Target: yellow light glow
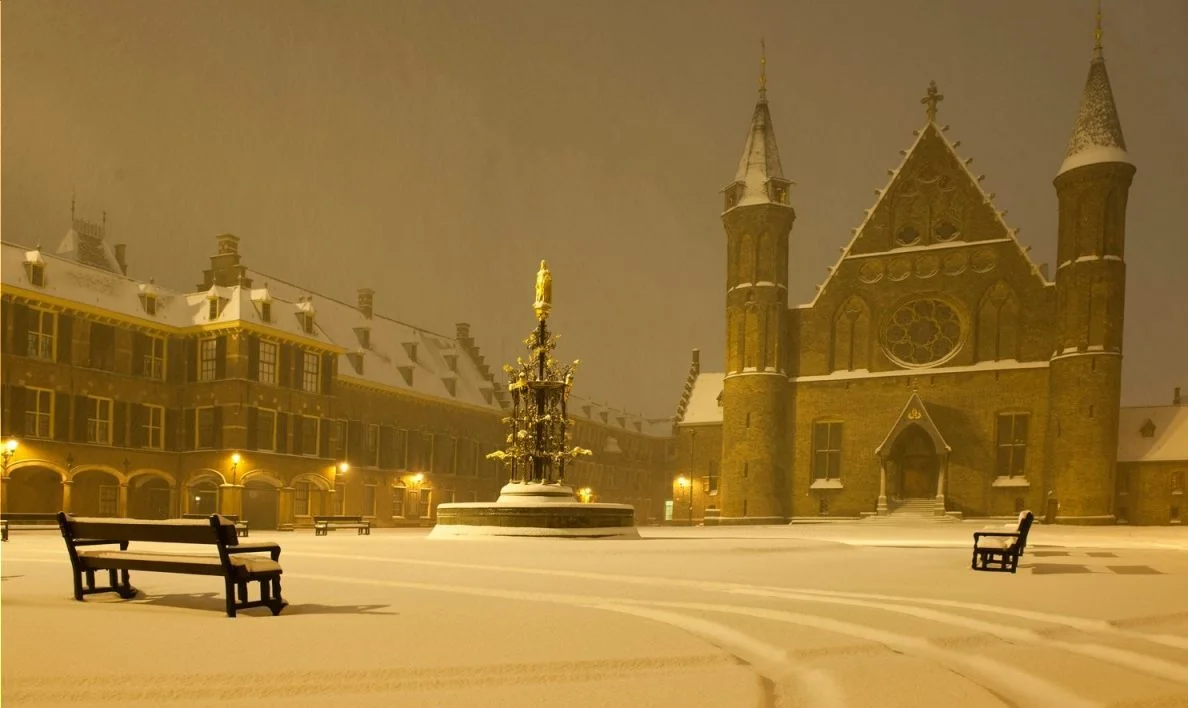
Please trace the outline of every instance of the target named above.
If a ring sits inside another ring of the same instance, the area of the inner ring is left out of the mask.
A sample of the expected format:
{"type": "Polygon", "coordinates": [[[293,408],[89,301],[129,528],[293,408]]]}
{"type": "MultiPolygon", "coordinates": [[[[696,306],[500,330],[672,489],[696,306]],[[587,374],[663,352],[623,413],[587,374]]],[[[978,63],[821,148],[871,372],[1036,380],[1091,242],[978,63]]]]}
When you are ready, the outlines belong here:
{"type": "Polygon", "coordinates": [[[234,453],[231,458],[233,464],[238,465],[241,460],[241,455],[238,453],[234,453]]]}
{"type": "Polygon", "coordinates": [[[349,463],[344,461],[339,463],[338,469],[340,473],[345,473],[349,471],[350,467],[349,463]]]}
{"type": "Polygon", "coordinates": [[[682,488],[686,488],[686,487],[690,486],[690,480],[686,477],[682,475],[678,477],[676,481],[678,486],[682,488]]]}
{"type": "Polygon", "coordinates": [[[11,438],[5,443],[5,448],[7,452],[11,453],[15,452],[18,447],[18,442],[15,438],[11,438]]]}
{"type": "Polygon", "coordinates": [[[424,480],[424,473],[417,473],[411,477],[413,483],[417,484],[421,484],[424,480]]]}

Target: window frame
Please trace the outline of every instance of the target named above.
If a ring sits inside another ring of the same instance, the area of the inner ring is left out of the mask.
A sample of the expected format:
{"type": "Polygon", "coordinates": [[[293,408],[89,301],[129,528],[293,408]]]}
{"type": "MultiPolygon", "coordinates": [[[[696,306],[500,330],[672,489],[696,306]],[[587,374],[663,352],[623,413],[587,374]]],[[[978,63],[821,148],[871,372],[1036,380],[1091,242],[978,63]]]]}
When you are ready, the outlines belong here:
{"type": "Polygon", "coordinates": [[[1031,435],[1031,413],[1026,411],[1001,411],[996,414],[995,423],[995,470],[997,478],[1014,479],[1026,479],[1029,442],[1031,435]],[[1009,442],[1003,442],[1003,425],[1005,419],[1010,421],[1009,442]],[[1024,434],[1021,441],[1017,433],[1019,419],[1024,421],[1024,434]],[[1004,451],[1007,454],[1004,473],[1004,451]],[[1022,461],[1016,464],[1016,457],[1020,457],[1022,461]]]}
{"type": "Polygon", "coordinates": [[[814,421],[811,444],[812,456],[812,472],[814,481],[840,481],[842,472],[842,462],[844,447],[844,421],[833,419],[814,421]],[[819,433],[823,428],[825,432],[824,446],[820,447],[819,433]],[[820,469],[823,460],[825,469],[820,469]],[[834,440],[834,433],[836,429],[836,440],[834,440]],[[834,474],[830,475],[831,470],[834,474]]]}
{"type": "Polygon", "coordinates": [[[114,399],[107,397],[87,396],[88,406],[86,428],[86,443],[111,446],[113,443],[114,399]],[[106,420],[102,416],[104,410],[106,406],[106,420]],[[105,435],[100,434],[105,430],[105,435]]]}
{"type": "Polygon", "coordinates": [[[197,373],[197,380],[201,382],[217,381],[218,361],[218,337],[207,337],[198,340],[197,373]]]}
{"type": "Polygon", "coordinates": [[[194,450],[206,450],[215,448],[216,429],[215,428],[215,406],[201,406],[195,408],[194,425],[195,423],[194,438],[194,450]],[[202,437],[203,423],[203,413],[208,411],[210,418],[209,426],[210,436],[209,444],[204,445],[202,437]]]}
{"type": "Polygon", "coordinates": [[[34,401],[34,406],[31,410],[26,401],[25,420],[25,435],[31,438],[44,439],[53,439],[55,424],[55,415],[56,399],[55,392],[51,389],[27,387],[26,392],[31,394],[34,401]],[[48,411],[42,409],[42,394],[48,401],[48,411]],[[45,425],[45,430],[43,435],[40,426],[43,421],[45,425]]]}
{"type": "Polygon", "coordinates": [[[308,393],[320,393],[321,383],[321,358],[319,354],[305,350],[301,350],[302,354],[302,367],[301,390],[308,393]]]}
{"type": "Polygon", "coordinates": [[[48,309],[37,307],[28,307],[32,318],[26,334],[28,342],[27,355],[32,358],[42,359],[52,361],[56,360],[59,321],[57,312],[48,309]],[[46,329],[47,318],[49,322],[48,333],[46,329]]]}
{"type": "Polygon", "coordinates": [[[146,449],[164,450],[164,428],[165,410],[164,406],[149,404],[144,404],[146,411],[146,417],[144,425],[144,445],[146,449]]]}
{"type": "Polygon", "coordinates": [[[260,338],[257,360],[257,378],[260,383],[275,386],[278,381],[279,343],[260,338]]]}
{"type": "Polygon", "coordinates": [[[264,452],[276,452],[277,446],[277,433],[278,417],[276,409],[264,408],[257,408],[256,446],[256,450],[264,452]],[[271,415],[271,429],[268,434],[267,442],[267,446],[261,444],[262,439],[261,434],[265,427],[261,425],[261,415],[271,415]]]}
{"type": "Polygon", "coordinates": [[[301,415],[302,449],[297,453],[304,456],[318,457],[320,452],[320,434],[322,419],[316,416],[301,415]],[[313,436],[308,435],[309,431],[307,427],[307,421],[313,421],[313,436]],[[310,451],[311,438],[312,440],[312,452],[310,451]]]}
{"type": "Polygon", "coordinates": [[[165,337],[156,335],[146,335],[149,344],[145,353],[143,375],[148,378],[161,381],[165,381],[167,373],[166,368],[167,350],[165,337]]]}

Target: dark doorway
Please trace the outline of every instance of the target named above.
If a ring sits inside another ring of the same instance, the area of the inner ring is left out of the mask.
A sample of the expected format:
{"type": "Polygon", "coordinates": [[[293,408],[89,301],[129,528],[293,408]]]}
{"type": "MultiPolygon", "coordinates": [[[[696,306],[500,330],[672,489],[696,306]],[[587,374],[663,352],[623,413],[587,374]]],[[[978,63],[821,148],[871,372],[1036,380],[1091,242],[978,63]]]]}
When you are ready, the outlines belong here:
{"type": "Polygon", "coordinates": [[[4,491],[7,495],[7,511],[17,513],[53,513],[62,509],[62,492],[63,488],[59,474],[52,470],[39,467],[24,467],[12,471],[4,491]]]}
{"type": "Polygon", "coordinates": [[[278,516],[279,496],[276,488],[263,482],[252,481],[247,483],[244,488],[243,510],[244,520],[248,522],[251,529],[276,529],[278,524],[278,516]]]}
{"type": "Polygon", "coordinates": [[[892,456],[897,470],[899,497],[906,499],[934,498],[937,494],[939,467],[939,458],[931,437],[918,425],[910,425],[901,433],[892,450],[892,456]]]}
{"type": "Polygon", "coordinates": [[[166,519],[171,517],[171,491],[167,481],[159,477],[144,475],[133,480],[129,486],[129,516],[134,518],[153,519],[166,519]]]}
{"type": "Polygon", "coordinates": [[[218,513],[219,488],[214,481],[202,481],[187,487],[186,513],[208,515],[218,513]]]}

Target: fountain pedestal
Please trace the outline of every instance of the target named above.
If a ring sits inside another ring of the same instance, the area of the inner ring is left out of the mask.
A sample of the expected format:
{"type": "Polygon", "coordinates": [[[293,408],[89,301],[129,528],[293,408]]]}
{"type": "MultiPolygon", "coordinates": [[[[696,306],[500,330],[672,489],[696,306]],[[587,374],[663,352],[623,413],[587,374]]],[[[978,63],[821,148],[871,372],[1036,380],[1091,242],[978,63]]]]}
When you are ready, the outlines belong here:
{"type": "Polygon", "coordinates": [[[511,482],[504,486],[497,502],[442,503],[437,509],[437,522],[429,538],[490,537],[618,538],[640,538],[634,524],[634,510],[631,505],[604,503],[582,503],[572,488],[563,484],[551,483],[511,482]]]}

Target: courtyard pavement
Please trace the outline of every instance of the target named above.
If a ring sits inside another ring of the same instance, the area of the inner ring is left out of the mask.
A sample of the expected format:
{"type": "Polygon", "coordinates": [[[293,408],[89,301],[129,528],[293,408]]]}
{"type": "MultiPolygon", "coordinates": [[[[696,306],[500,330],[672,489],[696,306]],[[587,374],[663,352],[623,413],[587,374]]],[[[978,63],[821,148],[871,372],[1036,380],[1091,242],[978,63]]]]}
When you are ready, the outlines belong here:
{"type": "Polygon", "coordinates": [[[1188,528],[1084,528],[1035,526],[1017,575],[970,571],[971,534],[987,522],[861,522],[769,527],[643,528],[641,541],[517,539],[426,540],[427,530],[376,530],[372,535],[253,532],[252,539],[275,539],[283,546],[284,594],[291,605],[277,618],[263,608],[225,617],[219,578],[132,573],[141,596],[128,602],[106,594],[73,601],[66,551],[56,531],[17,531],[0,548],[0,700],[7,706],[560,706],[669,707],[878,706],[883,707],[1100,706],[1188,707],[1188,528]]]}

